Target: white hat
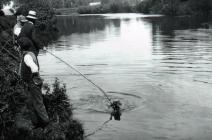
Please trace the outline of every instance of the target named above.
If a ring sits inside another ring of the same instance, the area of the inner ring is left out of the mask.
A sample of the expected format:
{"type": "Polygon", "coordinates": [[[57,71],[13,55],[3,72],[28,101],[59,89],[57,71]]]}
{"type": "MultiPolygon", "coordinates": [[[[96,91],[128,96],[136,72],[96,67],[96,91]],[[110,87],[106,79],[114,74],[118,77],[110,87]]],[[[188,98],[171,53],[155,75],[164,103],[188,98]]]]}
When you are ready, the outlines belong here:
{"type": "Polygon", "coordinates": [[[33,19],[37,19],[36,14],[36,12],[31,10],[30,10],[27,16],[25,17],[33,19]]]}

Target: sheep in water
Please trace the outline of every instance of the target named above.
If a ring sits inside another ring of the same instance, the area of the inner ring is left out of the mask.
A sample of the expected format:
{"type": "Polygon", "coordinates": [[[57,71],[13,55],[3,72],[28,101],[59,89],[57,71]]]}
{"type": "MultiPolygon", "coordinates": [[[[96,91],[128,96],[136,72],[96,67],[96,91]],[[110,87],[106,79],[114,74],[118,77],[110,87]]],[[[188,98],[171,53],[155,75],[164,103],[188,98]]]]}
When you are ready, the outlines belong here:
{"type": "Polygon", "coordinates": [[[120,106],[122,105],[120,101],[118,100],[115,101],[114,100],[110,106],[113,110],[112,110],[110,118],[111,121],[114,116],[114,119],[120,121],[121,120],[120,116],[121,118],[121,107],[120,106]]]}

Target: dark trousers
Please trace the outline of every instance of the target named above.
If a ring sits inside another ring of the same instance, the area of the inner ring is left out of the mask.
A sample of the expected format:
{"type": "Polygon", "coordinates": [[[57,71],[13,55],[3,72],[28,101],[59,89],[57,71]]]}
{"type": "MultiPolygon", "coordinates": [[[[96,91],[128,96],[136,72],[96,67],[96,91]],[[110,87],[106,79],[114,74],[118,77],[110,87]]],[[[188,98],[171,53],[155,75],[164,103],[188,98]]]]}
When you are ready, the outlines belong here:
{"type": "Polygon", "coordinates": [[[41,90],[42,89],[33,83],[29,84],[28,90],[29,100],[29,108],[31,113],[30,117],[31,115],[31,119],[33,123],[33,124],[38,125],[44,125],[48,123],[49,122],[49,118],[45,107],[43,102],[43,98],[41,90]]]}
{"type": "MultiPolygon", "coordinates": [[[[15,123],[17,130],[20,134],[28,135],[31,134],[31,130],[33,129],[33,126],[38,127],[45,127],[45,125],[47,125],[49,121],[49,118],[45,107],[43,103],[43,98],[41,90],[41,88],[37,86],[33,83],[29,82],[29,84],[25,87],[25,91],[24,96],[25,94],[27,98],[24,103],[24,106],[20,108],[21,109],[17,111],[20,112],[16,114],[15,123]]],[[[21,138],[21,139],[25,140],[22,138],[21,138]]]]}

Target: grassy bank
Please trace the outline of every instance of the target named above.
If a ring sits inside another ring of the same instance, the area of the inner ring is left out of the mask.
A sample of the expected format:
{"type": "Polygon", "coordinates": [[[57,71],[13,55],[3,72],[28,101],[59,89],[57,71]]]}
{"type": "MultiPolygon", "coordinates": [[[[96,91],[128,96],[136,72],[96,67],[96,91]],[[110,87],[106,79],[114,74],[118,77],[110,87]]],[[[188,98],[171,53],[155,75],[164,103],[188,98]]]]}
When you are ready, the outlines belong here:
{"type": "MultiPolygon", "coordinates": [[[[14,49],[12,37],[12,31],[15,24],[16,20],[15,16],[6,17],[2,16],[0,19],[0,140],[16,140],[14,139],[28,140],[82,140],[84,131],[82,126],[80,122],[74,119],[72,115],[72,106],[70,103],[66,93],[66,88],[63,84],[62,86],[57,78],[52,87],[45,85],[44,103],[47,109],[48,114],[52,122],[44,129],[40,128],[35,128],[34,129],[29,117],[25,114],[30,114],[30,110],[26,107],[27,105],[28,94],[24,91],[27,87],[27,83],[24,83],[17,74],[19,64],[20,60],[18,52],[14,49]],[[16,125],[17,123],[21,124],[24,129],[22,130],[17,130],[16,125]]],[[[34,9],[38,12],[39,20],[36,25],[37,31],[37,36],[43,43],[45,45],[49,43],[57,37],[57,30],[55,26],[55,18],[54,13],[51,13],[50,9],[43,7],[35,7],[39,5],[28,5],[21,7],[20,12],[27,14],[27,9],[34,9]]]]}

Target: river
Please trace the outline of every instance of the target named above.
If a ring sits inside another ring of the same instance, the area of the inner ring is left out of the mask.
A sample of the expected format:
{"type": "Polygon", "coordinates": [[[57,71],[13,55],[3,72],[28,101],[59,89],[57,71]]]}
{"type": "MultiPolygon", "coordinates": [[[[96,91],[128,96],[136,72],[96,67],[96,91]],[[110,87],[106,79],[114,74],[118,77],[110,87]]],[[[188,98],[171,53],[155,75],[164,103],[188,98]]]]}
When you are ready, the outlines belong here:
{"type": "MultiPolygon", "coordinates": [[[[90,140],[193,140],[212,140],[212,44],[212,26],[211,21],[207,19],[183,17],[179,18],[174,18],[157,15],[127,14],[105,14],[103,15],[85,15],[72,17],[70,16],[58,16],[58,21],[57,25],[60,31],[60,37],[48,46],[48,50],[72,65],[84,74],[95,83],[105,90],[111,98],[120,100],[122,104],[123,113],[121,117],[121,121],[111,121],[105,125],[93,135],[87,138],[90,140]]],[[[55,77],[59,78],[61,83],[65,83],[67,87],[67,91],[74,108],[74,117],[81,121],[85,129],[85,133],[89,134],[102,125],[103,122],[109,119],[107,101],[101,92],[90,84],[85,79],[48,53],[42,52],[39,56],[42,76],[46,82],[52,83],[55,77]]]]}

